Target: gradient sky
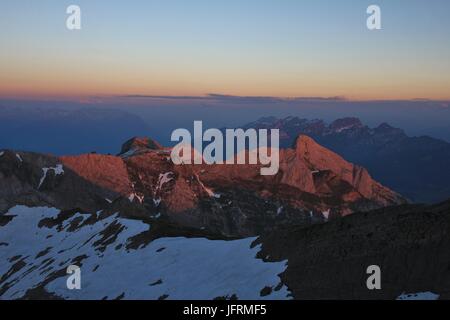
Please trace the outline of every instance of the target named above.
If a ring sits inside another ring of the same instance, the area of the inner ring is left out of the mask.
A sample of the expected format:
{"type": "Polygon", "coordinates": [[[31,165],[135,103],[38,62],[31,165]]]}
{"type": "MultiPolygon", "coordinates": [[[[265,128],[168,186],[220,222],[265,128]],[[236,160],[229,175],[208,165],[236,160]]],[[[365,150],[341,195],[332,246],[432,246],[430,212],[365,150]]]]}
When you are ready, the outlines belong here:
{"type": "Polygon", "coordinates": [[[328,0],[140,0],[119,1],[97,0],[2,0],[0,4],[0,97],[73,97],[138,94],[147,95],[202,95],[210,93],[256,96],[343,96],[353,99],[410,99],[415,98],[450,99],[450,0],[328,0]],[[68,31],[65,26],[66,7],[71,4],[79,4],[82,10],[82,31],[68,31]],[[366,7],[371,4],[381,5],[383,31],[369,31],[366,27],[366,7]]]}

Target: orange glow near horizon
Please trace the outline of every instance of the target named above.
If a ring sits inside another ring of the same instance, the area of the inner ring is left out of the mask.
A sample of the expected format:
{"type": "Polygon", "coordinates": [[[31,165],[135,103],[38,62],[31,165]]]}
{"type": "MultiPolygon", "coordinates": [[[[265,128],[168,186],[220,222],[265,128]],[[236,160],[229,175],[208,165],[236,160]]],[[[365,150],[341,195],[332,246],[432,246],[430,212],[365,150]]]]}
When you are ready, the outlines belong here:
{"type": "Polygon", "coordinates": [[[290,69],[286,66],[266,66],[262,68],[250,65],[246,66],[230,64],[199,64],[195,67],[183,61],[169,67],[167,63],[152,64],[148,62],[123,61],[119,62],[107,59],[78,59],[62,58],[34,60],[26,56],[16,56],[7,61],[1,60],[2,73],[0,73],[0,96],[22,98],[80,98],[96,96],[147,95],[182,96],[203,96],[209,93],[216,93],[240,96],[269,96],[285,98],[294,97],[344,97],[350,100],[407,100],[411,99],[450,100],[450,77],[444,77],[436,71],[431,73],[420,66],[406,74],[396,70],[387,71],[374,69],[370,74],[356,64],[355,69],[343,70],[338,66],[329,66],[326,70],[309,65],[295,66],[290,69]]]}
{"type": "MultiPolygon", "coordinates": [[[[345,75],[338,70],[331,70],[327,73],[322,70],[291,71],[285,70],[281,73],[278,69],[267,68],[260,70],[249,68],[234,68],[218,67],[214,69],[202,68],[189,68],[183,65],[170,69],[164,67],[142,68],[127,65],[86,62],[71,65],[69,61],[57,61],[24,64],[23,60],[2,66],[3,71],[0,75],[0,96],[20,98],[69,98],[73,99],[98,96],[147,95],[182,96],[203,96],[209,93],[229,94],[239,96],[269,96],[285,98],[296,97],[344,97],[350,100],[407,100],[420,98],[434,100],[450,100],[450,80],[438,76],[422,76],[404,75],[392,72],[388,74],[382,72],[372,73],[370,77],[361,72],[348,71],[345,75]]],[[[414,74],[420,74],[419,70],[414,74]]]]}
{"type": "Polygon", "coordinates": [[[405,6],[399,2],[384,1],[383,6],[385,24],[381,30],[369,31],[366,26],[367,6],[348,0],[341,2],[319,1],[287,1],[282,4],[275,0],[253,2],[236,0],[218,1],[142,1],[133,5],[117,2],[99,1],[83,1],[82,9],[85,13],[81,30],[69,31],[65,24],[66,15],[64,5],[54,1],[9,1],[2,8],[5,19],[0,19],[0,38],[2,42],[0,53],[0,97],[55,99],[60,98],[81,99],[94,96],[106,97],[128,95],[201,96],[210,93],[226,94],[240,96],[301,97],[344,97],[350,100],[408,100],[415,99],[450,100],[450,58],[448,3],[430,6],[424,1],[405,6]]]}
{"type": "Polygon", "coordinates": [[[348,100],[357,101],[390,100],[410,100],[421,99],[443,101],[450,101],[450,96],[449,92],[446,88],[426,87],[419,86],[397,89],[379,86],[380,90],[378,92],[372,88],[359,88],[358,92],[342,90],[332,90],[309,88],[302,90],[289,90],[285,89],[275,90],[266,90],[262,87],[256,88],[248,88],[229,86],[222,89],[212,86],[203,90],[194,88],[189,88],[189,85],[179,86],[177,90],[172,90],[159,87],[151,88],[145,88],[141,86],[132,87],[128,85],[124,90],[117,86],[96,88],[88,84],[76,87],[71,86],[67,87],[60,83],[47,87],[41,84],[35,84],[15,86],[10,84],[5,85],[0,82],[0,98],[58,100],[56,99],[81,100],[93,97],[105,98],[125,96],[129,95],[146,96],[158,96],[177,97],[181,96],[194,97],[204,97],[210,94],[219,94],[236,96],[255,97],[276,97],[285,99],[307,97],[316,97],[321,98],[340,97],[348,100]]]}

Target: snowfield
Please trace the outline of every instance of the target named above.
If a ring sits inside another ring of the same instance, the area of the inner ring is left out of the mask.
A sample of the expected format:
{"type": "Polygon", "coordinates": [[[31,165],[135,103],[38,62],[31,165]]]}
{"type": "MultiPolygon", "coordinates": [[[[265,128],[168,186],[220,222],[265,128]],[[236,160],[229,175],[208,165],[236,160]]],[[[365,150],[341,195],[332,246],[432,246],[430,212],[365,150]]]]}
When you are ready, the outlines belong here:
{"type": "Polygon", "coordinates": [[[142,244],[136,249],[130,246],[130,238],[149,230],[150,226],[140,221],[120,218],[118,214],[100,219],[101,212],[92,215],[76,213],[68,217],[58,216],[59,210],[52,208],[30,208],[22,206],[15,206],[0,221],[0,299],[18,299],[24,297],[30,289],[37,288],[66,299],[114,299],[119,297],[125,299],[211,299],[235,295],[240,299],[289,299],[290,290],[281,281],[278,275],[286,269],[287,261],[279,262],[266,262],[256,258],[260,246],[250,247],[255,238],[226,241],[210,240],[203,238],[159,238],[147,244],[142,244]],[[81,267],[81,290],[68,290],[66,284],[67,278],[66,269],[71,263],[81,267]],[[273,288],[269,294],[261,297],[261,290],[267,287],[273,288]]]}

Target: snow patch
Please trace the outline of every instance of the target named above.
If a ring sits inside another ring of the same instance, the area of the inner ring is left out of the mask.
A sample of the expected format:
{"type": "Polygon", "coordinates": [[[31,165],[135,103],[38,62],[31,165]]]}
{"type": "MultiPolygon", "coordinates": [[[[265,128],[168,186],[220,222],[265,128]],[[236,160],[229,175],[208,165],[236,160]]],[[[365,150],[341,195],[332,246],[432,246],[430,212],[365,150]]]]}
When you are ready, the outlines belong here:
{"type": "Polygon", "coordinates": [[[356,125],[352,124],[350,125],[339,128],[338,127],[335,131],[336,133],[340,133],[347,130],[351,129],[356,125]]]}
{"type": "Polygon", "coordinates": [[[39,226],[39,222],[45,218],[55,219],[61,211],[53,208],[30,208],[23,206],[17,206],[9,210],[6,216],[16,216],[8,224],[0,228],[0,242],[11,243],[6,247],[0,247],[0,276],[8,285],[0,298],[5,300],[22,298],[28,290],[48,281],[45,287],[46,291],[66,299],[75,299],[98,300],[103,298],[112,299],[122,295],[124,299],[157,299],[165,294],[170,299],[212,299],[218,297],[235,295],[241,299],[290,299],[288,288],[283,285],[280,290],[273,290],[269,296],[260,297],[260,291],[267,286],[274,288],[282,281],[278,275],[286,270],[287,261],[277,262],[266,262],[256,257],[262,245],[252,247],[255,238],[227,241],[202,238],[160,238],[136,249],[126,248],[130,238],[149,230],[149,225],[137,220],[125,219],[116,214],[92,223],[81,225],[79,220],[86,221],[90,215],[78,213],[64,221],[62,228],[39,226]],[[82,275],[81,282],[82,290],[66,290],[67,275],[63,272],[75,257],[83,257],[80,264],[82,275]],[[15,263],[11,258],[19,255],[23,266],[13,273],[9,272],[15,263]],[[111,225],[115,231],[110,237],[104,239],[107,230],[111,230],[111,225]],[[161,280],[158,285],[149,285],[161,280]]]}
{"type": "Polygon", "coordinates": [[[205,191],[208,195],[209,197],[213,197],[217,199],[218,199],[222,196],[221,195],[216,193],[211,189],[205,186],[198,176],[197,173],[195,176],[197,180],[200,185],[205,191]]]}
{"type": "Polygon", "coordinates": [[[160,191],[164,184],[165,184],[173,180],[173,177],[169,177],[175,173],[171,172],[167,172],[163,174],[160,174],[158,180],[157,186],[158,185],[157,189],[160,191]]]}
{"type": "Polygon", "coordinates": [[[138,202],[142,204],[144,200],[145,196],[144,195],[140,195],[136,193],[131,193],[133,194],[130,194],[128,198],[130,202],[133,202],[136,198],[138,202]]]}
{"type": "Polygon", "coordinates": [[[132,156],[136,154],[138,150],[136,149],[131,149],[126,152],[120,155],[120,157],[125,158],[131,157],[132,156]]]}
{"type": "Polygon", "coordinates": [[[161,198],[156,198],[158,199],[153,199],[153,200],[155,207],[158,207],[159,206],[161,202],[161,198]]]}
{"type": "Polygon", "coordinates": [[[322,212],[322,214],[325,220],[328,221],[329,219],[330,212],[331,210],[329,209],[327,210],[322,212]]]}
{"type": "Polygon", "coordinates": [[[43,176],[41,178],[37,189],[40,189],[41,186],[45,180],[48,172],[49,170],[53,170],[56,176],[64,174],[63,164],[57,164],[56,167],[42,168],[43,172],[43,176]]]}
{"type": "Polygon", "coordinates": [[[16,153],[16,158],[21,162],[23,162],[23,160],[21,156],[19,155],[21,154],[16,153]]]}
{"type": "Polygon", "coordinates": [[[408,294],[404,293],[397,298],[397,300],[438,300],[440,296],[431,292],[420,292],[418,293],[414,293],[408,294]]]}

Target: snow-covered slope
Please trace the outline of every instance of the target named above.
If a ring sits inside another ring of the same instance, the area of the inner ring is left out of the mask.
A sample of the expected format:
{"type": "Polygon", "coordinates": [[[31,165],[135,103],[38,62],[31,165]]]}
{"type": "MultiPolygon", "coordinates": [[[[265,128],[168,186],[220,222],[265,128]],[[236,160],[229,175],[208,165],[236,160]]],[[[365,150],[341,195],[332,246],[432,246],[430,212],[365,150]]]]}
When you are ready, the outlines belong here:
{"type": "Polygon", "coordinates": [[[439,295],[433,293],[428,291],[429,292],[422,292],[407,294],[404,293],[397,298],[397,300],[417,300],[421,301],[430,300],[437,300],[439,299],[439,295]]]}
{"type": "Polygon", "coordinates": [[[255,238],[228,241],[210,240],[203,238],[161,238],[148,242],[136,243],[137,236],[147,231],[152,227],[141,221],[121,218],[118,214],[108,215],[101,212],[94,214],[71,213],[63,212],[53,208],[15,206],[0,220],[0,299],[17,299],[26,297],[34,290],[48,293],[55,297],[70,299],[114,299],[119,297],[125,299],[209,299],[236,296],[240,299],[283,299],[290,298],[288,288],[282,284],[278,275],[286,269],[287,261],[279,262],[266,262],[256,258],[260,246],[251,246],[255,238]],[[71,264],[81,266],[81,290],[68,290],[66,284],[67,278],[66,269],[71,264]]]}

